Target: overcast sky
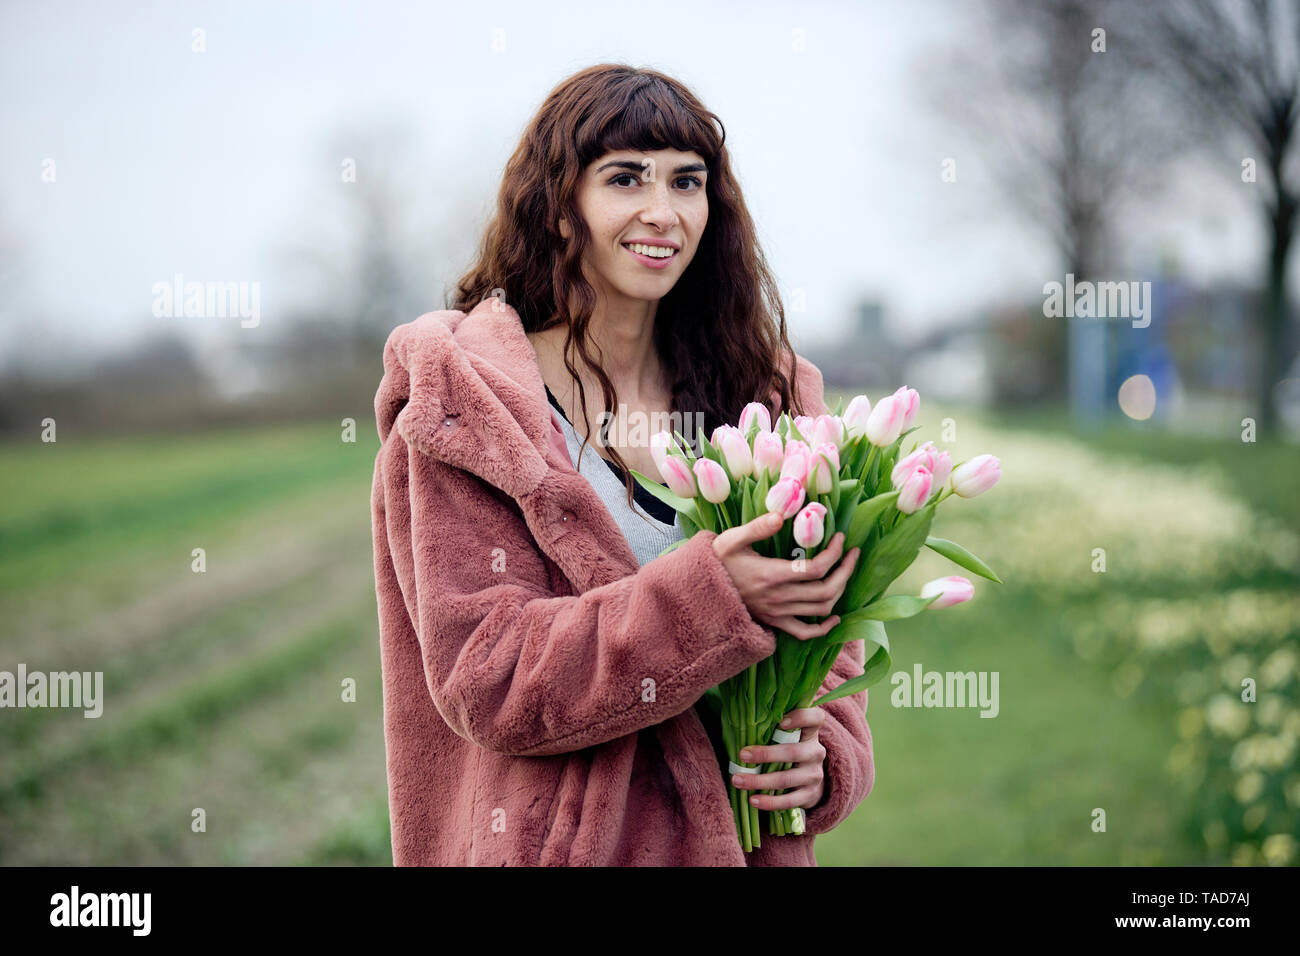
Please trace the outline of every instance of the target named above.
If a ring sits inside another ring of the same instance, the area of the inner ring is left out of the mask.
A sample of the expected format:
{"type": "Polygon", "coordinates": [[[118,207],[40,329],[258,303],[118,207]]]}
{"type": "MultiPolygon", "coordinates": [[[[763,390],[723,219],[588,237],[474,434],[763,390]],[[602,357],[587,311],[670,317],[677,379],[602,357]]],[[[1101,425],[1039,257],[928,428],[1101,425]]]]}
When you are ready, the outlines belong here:
{"type": "MultiPolygon", "coordinates": [[[[339,188],[339,166],[321,151],[341,129],[386,122],[410,127],[413,143],[410,189],[431,232],[442,209],[487,211],[524,124],[556,81],[585,66],[609,60],[654,67],[682,79],[723,119],[735,167],[787,303],[801,290],[808,309],[787,315],[796,344],[814,342],[843,328],[860,296],[877,297],[901,337],[969,316],[987,303],[1040,296],[1043,282],[1060,275],[1054,251],[1039,234],[1016,218],[980,172],[965,134],[949,128],[924,101],[919,80],[924,71],[944,69],[943,50],[962,40],[962,1],[897,2],[532,3],[276,2],[166,0],[158,3],[10,2],[0,6],[0,239],[6,260],[0,346],[53,355],[118,347],[162,326],[183,327],[188,320],[151,315],[152,286],[179,273],[198,280],[258,280],[263,324],[313,292],[282,266],[281,247],[325,239],[327,198],[339,188]],[[942,183],[939,162],[952,155],[959,161],[959,182],[942,183]],[[195,27],[205,31],[206,53],[191,52],[195,27]],[[42,169],[53,159],[58,181],[42,183],[42,169]]],[[[1125,211],[1122,236],[1135,270],[1154,266],[1158,249],[1172,250],[1196,277],[1256,279],[1264,237],[1239,187],[1189,167],[1169,170],[1169,186],[1156,207],[1125,211]]],[[[441,289],[467,261],[479,236],[454,236],[426,308],[442,308],[441,289]]]]}

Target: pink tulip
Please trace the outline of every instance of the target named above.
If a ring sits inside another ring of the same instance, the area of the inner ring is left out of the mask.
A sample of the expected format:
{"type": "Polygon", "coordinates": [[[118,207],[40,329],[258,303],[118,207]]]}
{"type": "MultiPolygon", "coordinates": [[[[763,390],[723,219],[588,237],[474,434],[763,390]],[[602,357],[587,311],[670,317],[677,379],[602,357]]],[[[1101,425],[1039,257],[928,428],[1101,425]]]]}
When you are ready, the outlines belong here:
{"type": "Polygon", "coordinates": [[[804,548],[810,548],[821,544],[825,534],[825,519],[827,512],[826,507],[816,502],[811,502],[806,505],[795,515],[793,523],[793,536],[795,543],[804,548]]]}
{"type": "Polygon", "coordinates": [[[812,441],[812,431],[815,425],[815,419],[810,416],[800,415],[793,419],[794,425],[804,441],[812,441]]]}
{"type": "Polygon", "coordinates": [[[726,500],[730,492],[730,484],[725,470],[721,465],[709,458],[702,458],[695,461],[693,467],[695,476],[698,480],[700,492],[707,501],[716,504],[726,500]]]}
{"type": "Polygon", "coordinates": [[[924,599],[936,595],[941,595],[932,603],[928,605],[928,609],[941,609],[970,600],[973,596],[974,591],[972,583],[964,577],[955,575],[932,580],[922,587],[919,596],[924,599]]]}
{"type": "Polygon", "coordinates": [[[930,470],[932,477],[932,488],[937,489],[943,486],[951,471],[951,455],[946,451],[938,452],[932,442],[928,441],[926,443],[898,461],[891,472],[891,486],[896,489],[901,487],[914,469],[919,465],[923,465],[930,470]]]}
{"type": "Polygon", "coordinates": [[[892,470],[890,478],[892,488],[896,489],[900,488],[915,469],[919,466],[928,464],[928,456],[924,448],[919,448],[899,459],[892,470]]]}
{"type": "Polygon", "coordinates": [[[913,424],[919,408],[919,395],[916,390],[902,385],[894,394],[894,397],[904,409],[904,418],[900,431],[908,429],[913,424]]]}
{"type": "Polygon", "coordinates": [[[812,441],[813,446],[829,443],[835,444],[837,450],[843,447],[847,440],[846,429],[841,419],[831,414],[823,414],[816,418],[813,426],[812,441]]]}
{"type": "Polygon", "coordinates": [[[990,454],[982,454],[959,465],[952,470],[950,481],[955,494],[965,498],[971,498],[984,492],[996,484],[1000,477],[1000,459],[990,454]]]}
{"type": "Polygon", "coordinates": [[[813,459],[807,483],[814,494],[827,494],[831,492],[834,481],[839,478],[840,464],[838,449],[834,443],[827,442],[816,447],[813,452],[813,459]]]}
{"type": "Polygon", "coordinates": [[[669,454],[658,467],[661,475],[671,491],[678,496],[689,499],[695,497],[697,493],[694,479],[691,470],[683,459],[669,454]]]}
{"type": "Polygon", "coordinates": [[[866,432],[866,425],[871,412],[871,403],[867,396],[861,394],[854,397],[849,403],[842,417],[845,427],[848,440],[853,440],[864,436],[866,432]]]}
{"type": "Polygon", "coordinates": [[[657,467],[662,471],[662,464],[671,449],[681,450],[675,439],[668,431],[664,430],[656,433],[651,437],[650,446],[652,457],[657,467]]]}
{"type": "Polygon", "coordinates": [[[772,428],[770,413],[766,406],[757,402],[746,404],[740,415],[739,422],[739,430],[747,436],[753,422],[757,419],[759,432],[770,432],[772,428]]]}
{"type": "Polygon", "coordinates": [[[865,434],[870,443],[879,447],[886,447],[895,441],[901,432],[906,411],[895,396],[887,396],[879,401],[868,417],[865,434]]]}
{"type": "Polygon", "coordinates": [[[760,432],[755,437],[753,448],[753,455],[756,479],[762,472],[770,479],[775,478],[780,474],[784,459],[783,445],[781,436],[775,432],[760,432]]]}
{"type": "Polygon", "coordinates": [[[798,439],[794,439],[786,442],[784,459],[780,474],[781,478],[794,478],[802,485],[806,484],[812,463],[812,452],[808,445],[798,439]]]}
{"type": "Polygon", "coordinates": [[[765,505],[768,512],[780,513],[785,518],[791,518],[797,513],[804,502],[805,494],[803,484],[793,478],[782,477],[769,491],[765,499],[765,505]]]}
{"type": "MultiPolygon", "coordinates": [[[[953,468],[950,452],[945,451],[935,451],[932,455],[932,464],[928,465],[932,473],[935,488],[941,488],[947,481],[953,468]]],[[[932,441],[925,443],[933,448],[932,441]]]]}
{"type": "MultiPolygon", "coordinates": [[[[754,473],[754,461],[747,438],[739,429],[732,426],[726,426],[727,430],[721,436],[721,445],[720,449],[731,477],[737,479],[754,473]]],[[[771,433],[758,433],[762,435],[771,433]]]]}
{"type": "Polygon", "coordinates": [[[914,513],[928,500],[932,487],[932,473],[923,465],[917,465],[911,472],[899,490],[896,505],[898,510],[906,514],[914,513]]]}

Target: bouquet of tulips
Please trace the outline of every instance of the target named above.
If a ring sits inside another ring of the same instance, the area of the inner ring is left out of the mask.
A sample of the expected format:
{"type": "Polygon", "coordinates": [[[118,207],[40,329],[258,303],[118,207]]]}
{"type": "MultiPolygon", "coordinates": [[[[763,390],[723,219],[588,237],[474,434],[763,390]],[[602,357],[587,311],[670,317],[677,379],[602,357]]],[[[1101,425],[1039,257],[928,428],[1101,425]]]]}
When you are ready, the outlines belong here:
{"type": "Polygon", "coordinates": [[[731,782],[731,772],[766,773],[788,769],[790,764],[745,765],[737,757],[746,746],[797,741],[798,731],[782,731],[778,724],[790,710],[820,705],[858,692],[884,678],[892,663],[884,623],[966,601],[974,594],[970,580],[956,575],[928,582],[918,595],[884,593],[925,545],[973,573],[1001,584],[999,577],[978,558],[955,543],[928,534],[937,505],[952,494],[969,499],[993,486],[1000,477],[1000,460],[987,453],[953,466],[950,454],[928,442],[900,457],[902,441],[912,432],[920,398],[914,389],[903,387],[872,406],[866,395],[855,396],[844,409],[815,417],[781,415],[774,429],[768,408],[752,402],[742,412],[738,426],[721,425],[709,439],[699,435],[700,456],[680,433],[659,432],[651,440],[652,455],[668,488],[634,471],[637,482],[675,509],[686,539],[702,529],[718,533],[776,511],[787,520],[773,536],[753,546],[763,556],[809,560],[837,533],[844,532],[843,553],[860,547],[860,558],[832,612],[841,619],[826,635],[802,641],[776,629],[776,653],[707,692],[721,716],[723,736],[732,766],[727,779],[740,842],[747,853],[760,844],[760,813],[768,814],[768,832],[775,836],[803,832],[803,810],[759,811],[731,782]],[[814,699],[846,641],[865,640],[865,673],[814,699]]]}

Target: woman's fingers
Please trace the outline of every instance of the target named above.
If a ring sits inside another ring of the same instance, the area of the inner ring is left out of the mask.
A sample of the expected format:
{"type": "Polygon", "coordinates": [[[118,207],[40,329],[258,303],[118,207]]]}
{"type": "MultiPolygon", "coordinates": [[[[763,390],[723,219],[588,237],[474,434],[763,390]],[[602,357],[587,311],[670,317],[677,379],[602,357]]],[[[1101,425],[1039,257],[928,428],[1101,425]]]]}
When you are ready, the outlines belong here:
{"type": "Polygon", "coordinates": [[[820,610],[814,605],[825,602],[835,603],[843,592],[860,556],[860,549],[854,548],[831,576],[816,580],[785,583],[772,588],[770,597],[775,608],[779,613],[794,615],[828,614],[831,608],[820,610]]]}
{"type": "Polygon", "coordinates": [[[774,535],[782,526],[784,519],[779,513],[768,512],[742,525],[725,530],[717,535],[714,543],[715,551],[722,553],[730,553],[747,548],[774,535]]]}
{"type": "Polygon", "coordinates": [[[783,793],[774,795],[764,794],[755,794],[748,797],[747,802],[759,809],[771,811],[790,809],[808,805],[816,792],[816,783],[783,793]]]}
{"type": "Polygon", "coordinates": [[[837,532],[832,538],[826,548],[810,560],[791,562],[794,576],[797,581],[821,580],[841,556],[843,551],[844,534],[837,532]]]}
{"type": "Polygon", "coordinates": [[[765,620],[769,625],[801,640],[805,640],[822,636],[829,632],[840,620],[839,616],[833,616],[821,622],[812,624],[798,620],[795,616],[775,616],[765,620]]]}

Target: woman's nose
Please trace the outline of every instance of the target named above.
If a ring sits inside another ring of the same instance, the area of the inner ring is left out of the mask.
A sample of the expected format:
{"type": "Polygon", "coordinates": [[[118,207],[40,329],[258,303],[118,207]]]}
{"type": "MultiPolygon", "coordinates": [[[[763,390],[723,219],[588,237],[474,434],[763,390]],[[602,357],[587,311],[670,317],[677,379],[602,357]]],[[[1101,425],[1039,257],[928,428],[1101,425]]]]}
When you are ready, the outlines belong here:
{"type": "Polygon", "coordinates": [[[662,229],[677,225],[678,217],[666,190],[656,190],[652,192],[652,197],[642,214],[642,221],[648,224],[653,223],[662,229]]]}

